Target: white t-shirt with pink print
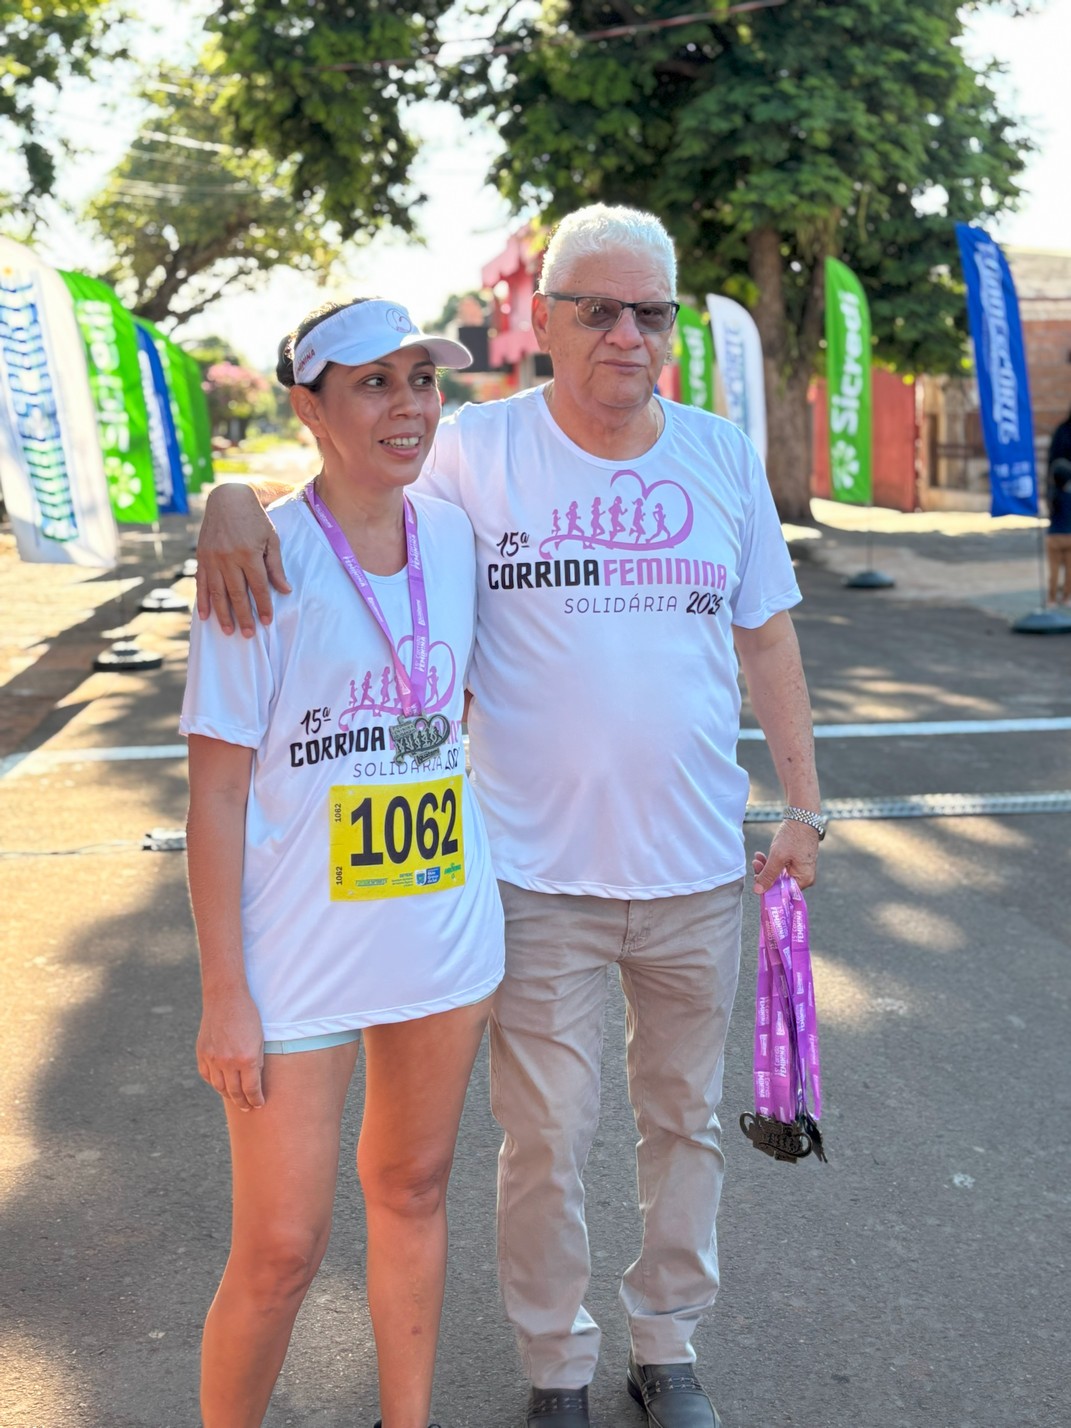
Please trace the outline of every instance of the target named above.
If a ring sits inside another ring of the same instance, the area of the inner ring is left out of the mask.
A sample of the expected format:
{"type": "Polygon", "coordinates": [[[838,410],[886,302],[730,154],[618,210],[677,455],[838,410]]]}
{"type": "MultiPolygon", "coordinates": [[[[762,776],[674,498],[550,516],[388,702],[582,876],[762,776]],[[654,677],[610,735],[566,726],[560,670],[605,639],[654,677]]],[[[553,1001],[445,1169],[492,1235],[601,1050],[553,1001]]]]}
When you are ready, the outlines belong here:
{"type": "MultiPolygon", "coordinates": [[[[404,716],[387,641],[302,497],[272,507],[293,594],[274,597],[274,620],[249,639],[222,635],[217,622],[194,619],[180,730],[255,749],[247,810],[241,913],[246,972],[267,1040],[294,1039],[418,1017],[474,1002],[491,993],[503,975],[503,918],[482,815],[466,776],[461,720],[474,623],[472,530],[462,511],[418,492],[413,496],[427,599],[430,644],[424,715],[448,720],[451,737],[431,757],[401,752],[405,743],[420,747],[416,725],[392,739],[404,716]]],[[[406,569],[393,576],[368,575],[407,673],[412,663],[412,618],[406,569]]]]}
{"type": "Polygon", "coordinates": [[[740,704],[732,625],[755,629],[801,597],[761,462],[747,437],[729,421],[664,400],[665,429],[646,454],[624,462],[593,457],[570,440],[554,422],[540,388],[499,401],[465,408],[443,423],[419,488],[461,505],[476,532],[477,632],[468,684],[474,696],[469,719],[473,778],[487,821],[496,873],[510,883],[533,890],[644,899],[710,889],[745,875],[742,827],[749,781],[736,759],[740,704]]]}

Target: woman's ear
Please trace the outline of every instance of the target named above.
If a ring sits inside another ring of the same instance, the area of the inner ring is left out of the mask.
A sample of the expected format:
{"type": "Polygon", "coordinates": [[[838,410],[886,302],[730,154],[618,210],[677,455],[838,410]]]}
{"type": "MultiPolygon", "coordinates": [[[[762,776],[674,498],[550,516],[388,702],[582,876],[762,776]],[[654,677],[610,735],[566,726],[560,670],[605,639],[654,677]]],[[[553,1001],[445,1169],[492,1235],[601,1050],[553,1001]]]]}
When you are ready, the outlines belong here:
{"type": "Polygon", "coordinates": [[[304,386],[296,385],[289,389],[289,397],[292,409],[300,421],[319,439],[325,434],[323,424],[321,409],[317,394],[304,386]]]}

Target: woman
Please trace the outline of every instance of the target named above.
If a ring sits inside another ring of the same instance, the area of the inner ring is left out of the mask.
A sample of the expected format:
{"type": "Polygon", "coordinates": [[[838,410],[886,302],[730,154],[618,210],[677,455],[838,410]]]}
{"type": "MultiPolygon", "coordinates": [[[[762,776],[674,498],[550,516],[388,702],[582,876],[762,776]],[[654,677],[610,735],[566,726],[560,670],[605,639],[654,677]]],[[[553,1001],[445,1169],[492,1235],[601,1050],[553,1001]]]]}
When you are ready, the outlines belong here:
{"type": "Polygon", "coordinates": [[[398,303],[361,300],[318,309],[281,345],[278,371],[297,417],[317,438],[323,467],[311,484],[273,509],[288,567],[298,572],[297,593],[277,599],[274,622],[235,646],[211,622],[195,621],[181,727],[190,744],[189,878],[202,961],[203,1015],[197,1046],[199,1072],[223,1097],[233,1153],[232,1250],[203,1332],[201,1404],[204,1428],[254,1428],[262,1422],[297,1314],[328,1241],[344,1099],[363,1040],[367,1088],[356,1162],[368,1212],[367,1288],[377,1350],[382,1428],[427,1428],[446,1261],[445,1194],[466,1087],[503,962],[502,917],[481,817],[465,778],[461,733],[465,671],[473,640],[475,593],[473,530],[458,507],[407,491],[432,446],[440,410],[435,366],[466,367],[472,359],[459,344],[421,333],[398,303]]]}

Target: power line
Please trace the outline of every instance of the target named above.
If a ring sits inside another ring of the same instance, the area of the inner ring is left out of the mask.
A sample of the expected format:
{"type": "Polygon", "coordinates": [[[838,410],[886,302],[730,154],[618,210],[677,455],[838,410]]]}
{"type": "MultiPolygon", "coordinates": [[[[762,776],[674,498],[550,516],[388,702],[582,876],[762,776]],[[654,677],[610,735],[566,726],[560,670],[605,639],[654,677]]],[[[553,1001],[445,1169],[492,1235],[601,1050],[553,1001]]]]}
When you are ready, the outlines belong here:
{"type": "MultiPolygon", "coordinates": [[[[298,73],[315,73],[373,71],[389,68],[401,68],[419,63],[442,69],[448,64],[443,58],[444,52],[469,49],[473,54],[492,58],[533,51],[542,47],[582,44],[629,37],[699,23],[720,21],[733,16],[787,5],[791,0],[742,0],[722,11],[702,11],[650,21],[633,23],[582,33],[567,32],[541,35],[534,41],[530,39],[506,44],[495,44],[493,34],[456,40],[445,40],[438,50],[382,59],[355,61],[340,61],[333,64],[300,66],[298,73]]],[[[153,85],[156,90],[179,94],[186,94],[193,84],[181,85],[160,82],[153,85]]],[[[217,78],[199,77],[198,83],[226,84],[233,79],[233,74],[217,78]]],[[[189,141],[191,146],[210,148],[217,146],[189,141]]]]}
{"type": "Polygon", "coordinates": [[[111,190],[132,195],[143,193],[161,197],[180,197],[185,194],[203,194],[212,195],[230,193],[247,193],[261,192],[255,186],[246,182],[226,183],[215,185],[191,185],[124,178],[116,181],[111,190]]]}
{"type": "MultiPolygon", "coordinates": [[[[144,139],[173,144],[180,147],[224,153],[233,153],[244,152],[233,146],[206,141],[197,140],[181,136],[171,135],[161,131],[144,131],[139,137],[144,139]]],[[[168,86],[169,91],[182,92],[174,86],[168,86]]]]}
{"type": "Polygon", "coordinates": [[[179,201],[188,196],[214,198],[229,197],[236,201],[243,197],[254,195],[265,203],[278,203],[293,207],[294,201],[286,192],[274,187],[243,182],[212,184],[186,184],[128,178],[116,179],[107,187],[106,194],[132,202],[143,200],[162,200],[179,201]]]}
{"type": "Polygon", "coordinates": [[[146,158],[154,162],[172,167],[176,166],[196,170],[202,173],[211,172],[218,167],[218,162],[210,158],[184,157],[164,152],[157,148],[141,148],[136,143],[126,152],[130,155],[146,158]]]}
{"type": "MultiPolygon", "coordinates": [[[[541,35],[537,44],[526,41],[492,46],[481,52],[488,57],[498,57],[525,52],[546,45],[564,45],[630,37],[643,33],[663,30],[695,23],[721,20],[729,16],[782,6],[790,0],[743,0],[721,12],[700,12],[645,22],[640,22],[576,34],[570,32],[541,35]]],[[[315,67],[317,71],[345,71],[400,66],[413,62],[413,56],[406,58],[356,62],[345,62],[315,67]]],[[[433,66],[442,67],[441,57],[445,48],[456,48],[458,44],[485,45],[494,40],[494,36],[482,36],[470,41],[445,42],[443,49],[416,57],[433,66]]]]}

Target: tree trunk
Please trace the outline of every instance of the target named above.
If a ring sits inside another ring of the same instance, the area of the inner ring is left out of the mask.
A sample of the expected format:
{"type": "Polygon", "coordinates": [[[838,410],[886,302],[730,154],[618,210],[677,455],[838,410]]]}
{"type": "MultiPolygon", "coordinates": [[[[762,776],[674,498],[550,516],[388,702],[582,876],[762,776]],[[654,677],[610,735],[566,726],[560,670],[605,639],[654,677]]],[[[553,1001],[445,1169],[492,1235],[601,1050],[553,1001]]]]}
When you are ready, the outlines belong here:
{"type": "Polygon", "coordinates": [[[809,375],[795,373],[787,380],[781,380],[776,391],[771,393],[769,366],[767,364],[767,412],[768,446],[767,470],[772,493],[781,520],[799,523],[811,521],[810,499],[812,464],[812,444],[811,419],[808,401],[809,375]]]}
{"type": "Polygon", "coordinates": [[[810,420],[807,399],[810,371],[810,356],[801,355],[787,324],[782,279],[783,263],[778,232],[770,228],[754,229],[749,236],[749,270],[759,292],[753,314],[762,340],[768,429],[767,473],[778,513],[783,521],[810,521],[811,447],[810,420]]]}

